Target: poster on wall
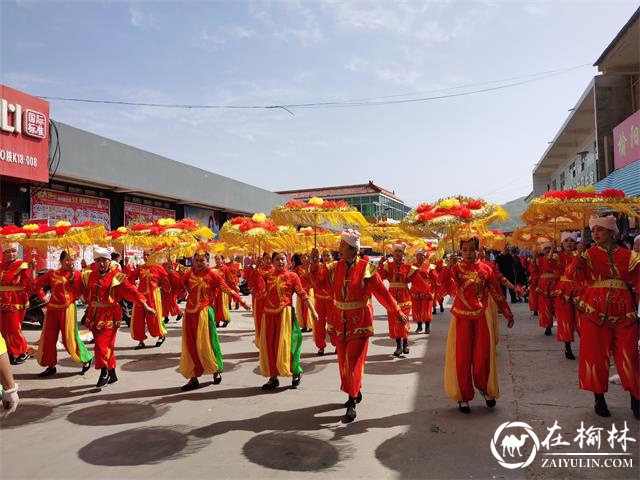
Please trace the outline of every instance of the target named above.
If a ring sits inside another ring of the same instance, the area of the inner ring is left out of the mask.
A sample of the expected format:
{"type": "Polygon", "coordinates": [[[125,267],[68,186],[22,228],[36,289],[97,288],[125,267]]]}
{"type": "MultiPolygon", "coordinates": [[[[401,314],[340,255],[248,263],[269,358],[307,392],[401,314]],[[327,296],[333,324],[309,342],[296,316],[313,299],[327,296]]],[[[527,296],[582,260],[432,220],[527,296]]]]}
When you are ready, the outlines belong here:
{"type": "Polygon", "coordinates": [[[126,227],[137,224],[146,223],[151,223],[161,218],[171,218],[175,219],[175,211],[173,210],[161,208],[128,202],[124,202],[124,226],[126,227]]]}
{"type": "Polygon", "coordinates": [[[52,225],[59,221],[67,221],[73,223],[79,223],[88,221],[103,225],[108,230],[110,230],[110,203],[109,199],[88,196],[44,189],[38,191],[31,195],[31,218],[47,219],[50,225],[52,225]]]}
{"type": "Polygon", "coordinates": [[[195,207],[185,206],[185,217],[190,218],[210,228],[217,235],[220,228],[222,212],[210,209],[206,209],[195,207]]]}

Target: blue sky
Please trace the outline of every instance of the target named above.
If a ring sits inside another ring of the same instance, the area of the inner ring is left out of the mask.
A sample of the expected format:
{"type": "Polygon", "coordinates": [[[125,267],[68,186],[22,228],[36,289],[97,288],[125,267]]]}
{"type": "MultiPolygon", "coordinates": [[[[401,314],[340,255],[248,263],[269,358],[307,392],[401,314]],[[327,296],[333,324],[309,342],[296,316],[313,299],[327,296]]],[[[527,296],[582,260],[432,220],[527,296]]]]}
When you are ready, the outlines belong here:
{"type": "MultiPolygon", "coordinates": [[[[429,91],[414,98],[472,90],[451,88],[593,63],[636,9],[636,1],[579,2],[575,1],[386,1],[368,2],[343,0],[265,1],[30,2],[0,1],[1,82],[36,95],[163,103],[232,105],[273,105],[331,101],[429,91]]],[[[232,110],[185,110],[71,103],[51,101],[53,119],[271,190],[366,182],[370,180],[395,192],[410,205],[452,194],[484,196],[488,201],[503,202],[531,192],[531,171],[597,69],[587,66],[536,82],[496,91],[434,101],[353,108],[294,109],[295,117],[280,109],[232,110]]]]}

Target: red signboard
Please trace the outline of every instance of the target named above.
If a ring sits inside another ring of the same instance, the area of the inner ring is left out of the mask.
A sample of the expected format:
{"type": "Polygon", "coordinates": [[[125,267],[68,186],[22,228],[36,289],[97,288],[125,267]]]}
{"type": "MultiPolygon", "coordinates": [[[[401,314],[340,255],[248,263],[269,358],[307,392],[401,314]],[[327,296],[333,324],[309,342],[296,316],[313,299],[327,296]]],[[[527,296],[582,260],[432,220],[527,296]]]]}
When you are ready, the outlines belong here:
{"type": "Polygon", "coordinates": [[[619,169],[640,159],[640,110],[637,111],[616,127],[613,129],[614,155],[614,165],[615,169],[619,169]]]}
{"type": "Polygon", "coordinates": [[[47,219],[51,225],[61,220],[73,223],[79,223],[89,221],[104,225],[108,231],[110,228],[110,203],[109,199],[88,196],[50,190],[45,189],[36,192],[31,198],[31,217],[36,218],[47,219]]]}
{"type": "Polygon", "coordinates": [[[166,209],[143,205],[135,203],[124,202],[124,226],[126,227],[132,225],[144,223],[151,223],[161,218],[171,218],[175,219],[175,211],[173,210],[166,209]]]}
{"type": "Polygon", "coordinates": [[[0,175],[40,182],[49,182],[48,160],[49,148],[48,144],[49,116],[49,102],[0,84],[0,175]]]}

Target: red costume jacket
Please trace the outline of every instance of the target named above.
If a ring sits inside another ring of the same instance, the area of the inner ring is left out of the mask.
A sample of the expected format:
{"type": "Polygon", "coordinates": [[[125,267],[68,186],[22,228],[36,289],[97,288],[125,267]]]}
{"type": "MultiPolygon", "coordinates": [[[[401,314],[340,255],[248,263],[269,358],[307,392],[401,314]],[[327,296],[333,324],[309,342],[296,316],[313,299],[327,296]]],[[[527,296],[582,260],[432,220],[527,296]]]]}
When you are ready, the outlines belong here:
{"type": "Polygon", "coordinates": [[[31,274],[28,264],[19,259],[10,263],[0,262],[0,310],[5,311],[18,311],[25,310],[29,305],[29,290],[31,283],[31,274]]]}

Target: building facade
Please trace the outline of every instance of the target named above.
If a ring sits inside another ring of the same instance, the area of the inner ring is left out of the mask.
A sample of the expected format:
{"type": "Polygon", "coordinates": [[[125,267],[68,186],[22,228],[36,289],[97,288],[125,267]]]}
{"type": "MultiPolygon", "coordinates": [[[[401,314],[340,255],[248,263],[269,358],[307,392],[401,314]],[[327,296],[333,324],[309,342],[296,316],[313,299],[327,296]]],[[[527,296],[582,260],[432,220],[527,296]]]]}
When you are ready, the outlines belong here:
{"type": "Polygon", "coordinates": [[[370,181],[365,184],[350,185],[293,190],[275,192],[299,200],[307,201],[313,197],[320,197],[324,199],[337,201],[342,200],[359,210],[369,221],[377,221],[381,219],[390,219],[400,221],[411,209],[392,191],[386,190],[370,181]]]}
{"type": "Polygon", "coordinates": [[[33,221],[53,223],[59,220],[74,222],[91,221],[102,224],[108,229],[139,223],[151,222],[163,217],[192,218],[217,231],[229,216],[242,215],[271,210],[274,206],[287,202],[286,198],[272,192],[121,143],[59,122],[50,121],[48,103],[0,84],[1,105],[3,112],[0,134],[0,225],[21,225],[33,221]],[[26,135],[26,129],[30,117],[34,118],[32,136],[26,135]],[[36,130],[44,121],[44,131],[36,130]]]}

